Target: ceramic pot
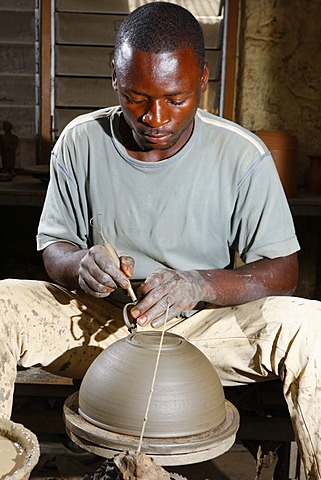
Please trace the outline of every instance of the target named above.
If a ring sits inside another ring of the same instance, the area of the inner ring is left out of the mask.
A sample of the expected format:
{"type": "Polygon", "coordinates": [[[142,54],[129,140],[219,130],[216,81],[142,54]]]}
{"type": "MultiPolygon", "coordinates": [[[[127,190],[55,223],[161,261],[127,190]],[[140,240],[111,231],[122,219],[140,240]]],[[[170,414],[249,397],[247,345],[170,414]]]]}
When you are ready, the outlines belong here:
{"type": "MultiPolygon", "coordinates": [[[[209,431],[224,422],[226,414],[223,388],[216,372],[209,360],[201,351],[181,337],[167,332],[164,339],[144,434],[145,437],[163,438],[187,436],[209,431]]],[[[161,332],[136,332],[114,343],[99,355],[86,372],[79,390],[79,412],[81,416],[94,425],[113,432],[140,437],[141,433],[154,372],[161,336],[161,332]]]]}
{"type": "Polygon", "coordinates": [[[31,473],[38,462],[40,455],[40,450],[38,440],[34,433],[27,429],[22,425],[6,419],[0,419],[0,478],[7,480],[25,480],[29,479],[31,473]]]}
{"type": "Polygon", "coordinates": [[[308,155],[310,162],[309,166],[305,172],[304,179],[304,184],[308,192],[315,193],[321,193],[321,154],[315,154],[313,155],[308,155]]]}
{"type": "Polygon", "coordinates": [[[270,151],[277,169],[281,182],[287,198],[292,198],[296,196],[297,190],[297,157],[296,159],[297,142],[296,137],[285,130],[260,130],[255,132],[267,146],[270,151]]]}

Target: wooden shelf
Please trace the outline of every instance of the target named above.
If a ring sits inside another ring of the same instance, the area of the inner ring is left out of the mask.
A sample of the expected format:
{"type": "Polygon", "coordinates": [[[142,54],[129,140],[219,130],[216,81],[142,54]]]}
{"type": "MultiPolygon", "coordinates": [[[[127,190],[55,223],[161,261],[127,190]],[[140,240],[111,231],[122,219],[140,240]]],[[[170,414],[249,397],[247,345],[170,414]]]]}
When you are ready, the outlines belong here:
{"type": "Polygon", "coordinates": [[[289,203],[293,216],[321,216],[321,194],[314,194],[303,191],[300,191],[296,198],[289,199],[289,203]]]}
{"type": "Polygon", "coordinates": [[[0,182],[0,205],[17,206],[38,206],[42,207],[46,192],[46,185],[39,180],[29,175],[16,175],[11,182],[6,181],[0,182]]]}

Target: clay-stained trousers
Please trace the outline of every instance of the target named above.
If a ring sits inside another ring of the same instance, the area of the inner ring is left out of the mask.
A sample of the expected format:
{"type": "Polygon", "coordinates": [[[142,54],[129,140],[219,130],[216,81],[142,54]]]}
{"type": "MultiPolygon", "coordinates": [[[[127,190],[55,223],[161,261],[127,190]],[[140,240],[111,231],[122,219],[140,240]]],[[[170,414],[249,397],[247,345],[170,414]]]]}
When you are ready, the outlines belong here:
{"type": "MultiPolygon", "coordinates": [[[[185,338],[203,351],[213,364],[224,386],[250,383],[280,377],[284,385],[284,393],[308,479],[321,479],[321,302],[292,297],[269,297],[235,307],[208,308],[184,320],[175,318],[166,325],[167,329],[185,338]]],[[[122,309],[105,299],[98,300],[84,294],[77,295],[51,283],[28,280],[1,280],[0,288],[0,416],[9,418],[11,414],[13,392],[17,363],[25,367],[40,365],[55,373],[81,379],[87,368],[102,350],[112,343],[129,334],[122,317],[122,309]]]]}

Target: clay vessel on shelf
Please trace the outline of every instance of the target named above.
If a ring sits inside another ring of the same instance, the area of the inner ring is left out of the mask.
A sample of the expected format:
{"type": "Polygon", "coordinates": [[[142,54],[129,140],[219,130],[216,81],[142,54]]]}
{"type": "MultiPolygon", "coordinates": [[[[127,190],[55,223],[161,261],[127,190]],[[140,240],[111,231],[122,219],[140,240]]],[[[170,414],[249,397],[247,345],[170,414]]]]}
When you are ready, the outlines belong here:
{"type": "MultiPolygon", "coordinates": [[[[224,422],[226,416],[224,392],[221,383],[213,366],[202,352],[183,338],[167,332],[164,339],[144,434],[145,437],[162,438],[187,436],[209,431],[224,422]]],[[[79,391],[79,414],[94,425],[112,432],[140,437],[141,433],[157,357],[161,332],[135,332],[134,333],[114,343],[99,355],[86,372],[79,391]]]]}
{"type": "Polygon", "coordinates": [[[267,146],[270,151],[274,161],[287,198],[292,198],[296,196],[297,190],[297,158],[296,154],[297,148],[297,138],[285,130],[260,130],[255,132],[267,146]]]}
{"type": "Polygon", "coordinates": [[[307,191],[313,193],[321,193],[321,154],[312,154],[308,156],[310,163],[305,173],[304,178],[304,184],[307,191]]]}

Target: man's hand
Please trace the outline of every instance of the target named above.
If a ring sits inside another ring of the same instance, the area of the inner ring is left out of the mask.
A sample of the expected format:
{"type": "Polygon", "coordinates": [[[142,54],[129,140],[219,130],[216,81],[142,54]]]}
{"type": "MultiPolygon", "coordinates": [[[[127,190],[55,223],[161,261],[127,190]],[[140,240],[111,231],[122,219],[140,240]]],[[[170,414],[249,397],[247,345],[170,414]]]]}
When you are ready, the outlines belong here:
{"type": "Polygon", "coordinates": [[[43,252],[44,263],[48,274],[53,280],[71,290],[81,287],[86,292],[98,298],[107,296],[119,286],[127,290],[130,285],[129,278],[133,276],[134,262],[133,258],[126,256],[119,256],[119,267],[115,264],[115,260],[108,249],[101,245],[97,245],[87,250],[79,248],[69,243],[60,241],[49,245],[43,252]]]}
{"type": "Polygon", "coordinates": [[[169,320],[182,313],[191,309],[202,299],[204,287],[204,278],[196,271],[182,271],[166,269],[159,269],[149,276],[143,284],[137,289],[137,295],[144,297],[131,311],[131,315],[136,319],[138,324],[142,326],[149,323],[156,328],[164,324],[166,317],[169,320]],[[166,314],[168,306],[168,317],[166,314]]]}
{"type": "MultiPolygon", "coordinates": [[[[168,320],[180,314],[193,308],[200,300],[218,306],[228,306],[237,305],[272,295],[291,295],[296,290],[298,279],[298,268],[297,253],[273,259],[262,259],[235,269],[178,271],[164,268],[156,271],[147,278],[137,291],[138,296],[143,297],[130,312],[140,326],[150,324],[154,327],[160,327],[165,321],[167,308],[169,307],[168,320]]],[[[120,256],[120,267],[115,266],[115,261],[107,248],[100,246],[95,246],[88,250],[81,249],[72,244],[61,241],[49,245],[43,252],[43,257],[47,273],[53,280],[71,290],[76,289],[80,285],[82,289],[98,298],[108,296],[110,292],[119,286],[127,290],[130,285],[129,280],[133,275],[134,262],[133,258],[126,256],[120,256]]]]}
{"type": "Polygon", "coordinates": [[[165,322],[167,305],[169,308],[168,321],[183,312],[191,309],[201,300],[217,306],[226,306],[237,305],[272,295],[291,295],[296,289],[298,278],[298,263],[296,254],[292,254],[285,257],[270,259],[265,258],[232,270],[227,269],[209,270],[178,271],[166,269],[161,269],[150,275],[137,291],[138,295],[144,297],[131,311],[132,316],[136,319],[139,325],[145,325],[149,323],[154,327],[160,327],[165,322]]]}
{"type": "Polygon", "coordinates": [[[131,257],[125,256],[119,257],[120,265],[116,265],[114,260],[109,251],[102,245],[95,245],[89,249],[80,262],[78,277],[78,282],[81,288],[86,292],[98,298],[105,297],[107,296],[118,287],[125,289],[128,289],[130,285],[129,278],[132,277],[134,265],[134,261],[131,257]]]}

